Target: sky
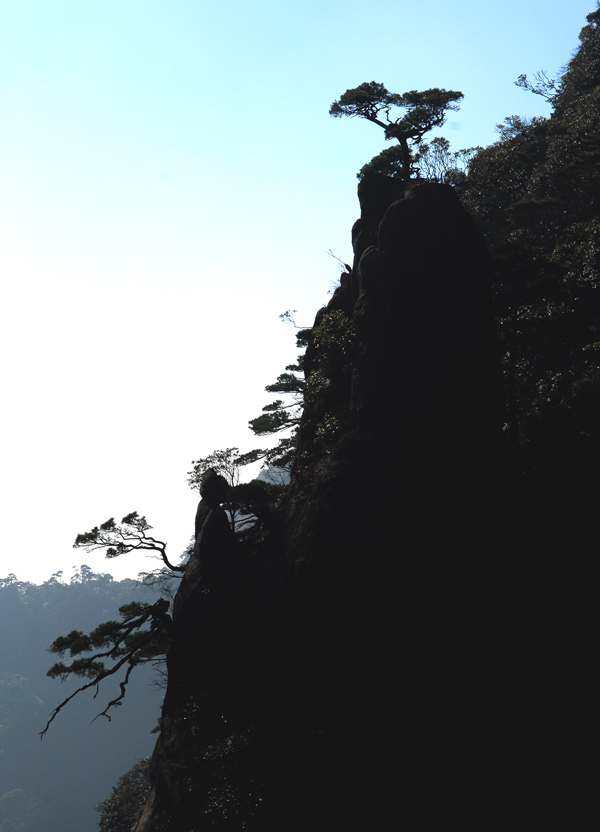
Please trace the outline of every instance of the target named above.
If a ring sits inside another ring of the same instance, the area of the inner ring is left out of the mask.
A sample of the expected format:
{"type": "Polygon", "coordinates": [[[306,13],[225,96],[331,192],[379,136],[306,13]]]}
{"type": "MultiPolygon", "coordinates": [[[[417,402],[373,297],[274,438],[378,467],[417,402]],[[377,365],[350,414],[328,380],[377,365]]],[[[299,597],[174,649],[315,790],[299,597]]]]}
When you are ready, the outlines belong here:
{"type": "Polygon", "coordinates": [[[572,54],[595,0],[464,0],[415,3],[410,0],[157,0],[0,0],[0,307],[1,393],[0,424],[2,535],[0,578],[14,572],[20,580],[40,582],[61,570],[66,581],[82,563],[121,579],[158,564],[129,555],[112,561],[71,548],[76,535],[134,510],[145,515],[175,561],[190,541],[198,496],[185,485],[192,461],[233,445],[245,451],[264,444],[247,425],[273,397],[263,391],[296,356],[294,329],[278,317],[293,308],[299,325],[310,326],[318,309],[328,301],[340,273],[329,251],[351,264],[350,228],[358,215],[356,171],[386,146],[379,128],[362,120],[330,119],[328,108],[346,89],[374,79],[395,92],[434,87],[463,91],[463,105],[435,135],[446,135],[454,150],[496,141],[495,126],[511,114],[549,116],[547,102],[513,85],[520,73],[557,75],[572,54]]]}

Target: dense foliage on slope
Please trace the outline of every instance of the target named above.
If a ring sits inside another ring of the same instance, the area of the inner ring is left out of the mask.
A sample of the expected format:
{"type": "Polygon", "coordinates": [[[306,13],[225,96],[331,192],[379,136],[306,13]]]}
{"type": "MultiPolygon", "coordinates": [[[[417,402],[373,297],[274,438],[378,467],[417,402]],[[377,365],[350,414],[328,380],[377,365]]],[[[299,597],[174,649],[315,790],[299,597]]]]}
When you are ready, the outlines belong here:
{"type": "Polygon", "coordinates": [[[547,493],[560,493],[573,510],[586,515],[591,494],[587,484],[598,458],[600,395],[600,11],[594,11],[580,35],[581,45],[568,63],[560,80],[542,89],[554,108],[550,118],[527,121],[513,115],[500,128],[501,140],[478,153],[472,161],[462,199],[478,220],[494,256],[494,288],[499,340],[502,346],[507,404],[507,442],[527,483],[522,487],[537,490],[544,500],[547,493]]]}
{"type": "Polygon", "coordinates": [[[144,758],[119,778],[116,786],[112,788],[110,795],[98,804],[96,809],[100,814],[99,828],[100,832],[130,832],[140,815],[149,793],[149,758],[144,758]]]}

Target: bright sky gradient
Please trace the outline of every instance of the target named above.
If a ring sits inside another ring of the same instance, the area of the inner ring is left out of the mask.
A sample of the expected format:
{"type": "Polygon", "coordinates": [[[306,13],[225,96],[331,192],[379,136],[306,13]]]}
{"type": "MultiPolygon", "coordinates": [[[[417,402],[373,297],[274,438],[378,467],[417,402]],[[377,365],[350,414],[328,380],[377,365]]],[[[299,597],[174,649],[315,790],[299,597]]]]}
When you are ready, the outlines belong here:
{"type": "Polygon", "coordinates": [[[0,578],[13,571],[21,580],[42,581],[61,568],[67,579],[81,562],[123,578],[144,567],[138,560],[109,561],[71,549],[75,535],[113,516],[119,519],[133,509],[145,514],[175,560],[190,538],[197,498],[184,483],[192,460],[229,445],[248,450],[261,444],[246,425],[270,399],[263,389],[296,357],[294,331],[277,317],[287,309],[297,309],[299,323],[309,326],[339,275],[327,249],[351,263],[350,229],[358,214],[356,170],[386,146],[381,131],[364,121],[329,118],[328,106],[348,88],[374,79],[396,92],[438,86],[464,92],[463,106],[441,131],[456,149],[495,142],[494,126],[509,115],[549,115],[546,102],[513,86],[518,75],[543,69],[554,76],[571,56],[594,0],[414,1],[410,0],[79,0],[0,0],[0,231],[2,406],[0,411],[2,535],[0,578]]]}

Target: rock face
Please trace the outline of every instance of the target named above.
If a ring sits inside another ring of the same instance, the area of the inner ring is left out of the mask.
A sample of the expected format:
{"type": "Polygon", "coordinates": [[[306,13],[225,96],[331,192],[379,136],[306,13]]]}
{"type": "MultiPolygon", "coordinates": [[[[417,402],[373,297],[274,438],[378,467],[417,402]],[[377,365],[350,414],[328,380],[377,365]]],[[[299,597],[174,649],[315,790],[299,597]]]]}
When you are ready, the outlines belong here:
{"type": "Polygon", "coordinates": [[[354,264],[329,302],[317,315],[305,361],[307,377],[304,412],[292,480],[274,514],[271,531],[254,547],[259,570],[245,599],[207,626],[212,647],[189,654],[190,673],[171,673],[159,738],[152,763],[153,790],[136,832],[194,832],[198,830],[328,830],[355,827],[378,829],[403,821],[423,829],[441,806],[445,812],[468,791],[484,800],[489,780],[482,756],[484,714],[492,707],[486,676],[494,598],[490,568],[498,523],[495,497],[503,415],[501,387],[488,295],[489,259],[483,239],[449,186],[370,176],[358,187],[362,215],[353,228],[354,264]]]}

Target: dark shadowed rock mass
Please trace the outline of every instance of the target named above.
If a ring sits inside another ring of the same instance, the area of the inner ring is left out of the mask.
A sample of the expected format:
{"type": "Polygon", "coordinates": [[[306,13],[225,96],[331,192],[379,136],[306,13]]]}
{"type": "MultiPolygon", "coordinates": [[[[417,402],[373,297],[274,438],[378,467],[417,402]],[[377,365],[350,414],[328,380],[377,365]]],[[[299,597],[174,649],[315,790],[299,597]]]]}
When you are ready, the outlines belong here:
{"type": "MultiPolygon", "coordinates": [[[[292,479],[254,556],[266,572],[247,597],[209,614],[193,645],[186,634],[173,648],[161,732],[152,763],[153,792],[136,832],[194,832],[198,830],[284,830],[381,829],[404,823],[406,828],[432,828],[433,819],[457,817],[452,807],[460,804],[460,822],[470,824],[494,789],[489,749],[499,738],[488,717],[497,704],[490,691],[497,589],[494,584],[495,547],[500,546],[496,502],[503,407],[489,299],[489,258],[483,239],[449,186],[369,176],[359,186],[361,217],[352,229],[355,262],[326,307],[318,312],[307,352],[305,403],[292,479]]],[[[176,618],[197,621],[202,600],[185,589],[185,575],[176,618]]]]}

